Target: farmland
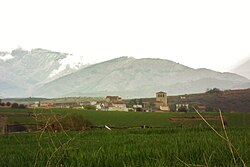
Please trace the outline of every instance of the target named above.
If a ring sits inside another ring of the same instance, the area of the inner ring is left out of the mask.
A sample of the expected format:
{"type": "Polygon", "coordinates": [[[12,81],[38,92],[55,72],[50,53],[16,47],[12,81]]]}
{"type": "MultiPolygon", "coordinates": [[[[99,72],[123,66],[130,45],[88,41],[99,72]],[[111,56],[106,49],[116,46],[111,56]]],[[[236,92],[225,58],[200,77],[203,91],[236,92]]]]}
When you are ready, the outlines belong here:
{"type": "MultiPolygon", "coordinates": [[[[81,131],[62,131],[58,132],[41,130],[29,133],[12,133],[0,136],[0,166],[20,166],[183,166],[187,165],[220,166],[236,166],[227,142],[222,139],[211,130],[199,117],[196,113],[147,113],[125,112],[105,112],[64,109],[42,110],[37,110],[21,109],[17,110],[9,109],[2,109],[0,113],[8,116],[8,124],[15,124],[36,123],[37,121],[34,116],[43,116],[48,119],[54,115],[57,115],[62,117],[72,112],[76,114],[81,115],[92,123],[95,128],[81,131]],[[102,128],[97,128],[106,125],[111,127],[112,131],[102,128]],[[141,125],[146,125],[147,128],[143,129],[141,125]]],[[[250,164],[250,151],[249,147],[250,129],[250,114],[246,113],[222,113],[226,122],[228,136],[236,149],[233,150],[237,166],[243,166],[241,159],[242,158],[248,167],[250,164]]],[[[202,113],[221,135],[225,134],[222,129],[218,113],[202,113]]]]}

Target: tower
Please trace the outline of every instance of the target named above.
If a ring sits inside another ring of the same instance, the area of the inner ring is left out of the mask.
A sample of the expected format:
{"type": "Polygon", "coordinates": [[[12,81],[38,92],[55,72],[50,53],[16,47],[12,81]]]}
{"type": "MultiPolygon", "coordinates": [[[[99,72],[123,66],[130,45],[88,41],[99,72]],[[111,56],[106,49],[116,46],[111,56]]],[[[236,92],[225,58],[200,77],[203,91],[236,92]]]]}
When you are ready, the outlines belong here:
{"type": "Polygon", "coordinates": [[[156,108],[157,108],[161,111],[169,111],[168,103],[167,98],[167,94],[168,93],[164,92],[160,91],[162,92],[157,92],[156,95],[156,103],[155,101],[156,108]]]}
{"type": "Polygon", "coordinates": [[[167,96],[166,92],[157,92],[156,95],[156,101],[158,102],[162,102],[164,106],[167,106],[167,96]]]}

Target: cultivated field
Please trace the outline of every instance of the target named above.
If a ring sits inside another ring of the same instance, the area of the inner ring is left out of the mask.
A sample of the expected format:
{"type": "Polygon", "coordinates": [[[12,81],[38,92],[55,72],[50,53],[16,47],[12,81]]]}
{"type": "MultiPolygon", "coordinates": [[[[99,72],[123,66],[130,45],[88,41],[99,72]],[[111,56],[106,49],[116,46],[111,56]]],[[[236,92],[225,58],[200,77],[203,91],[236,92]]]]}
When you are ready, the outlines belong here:
{"type": "MultiPolygon", "coordinates": [[[[123,112],[106,112],[63,109],[43,110],[27,110],[29,109],[17,110],[5,109],[0,111],[0,114],[8,117],[8,124],[32,124],[37,123],[46,125],[46,120],[63,117],[68,114],[74,112],[78,117],[82,116],[92,124],[80,131],[60,130],[56,132],[51,129],[39,127],[39,131],[27,133],[11,133],[0,136],[0,166],[193,166],[197,165],[206,166],[244,166],[242,165],[250,166],[250,131],[250,114],[244,113],[222,113],[224,117],[227,133],[230,140],[233,145],[231,152],[228,142],[222,139],[201,120],[197,113],[145,113],[123,112]],[[111,131],[105,128],[104,125],[111,127],[111,131]]],[[[219,117],[219,113],[202,113],[209,123],[211,123],[220,134],[224,136],[224,132],[219,117]]]]}

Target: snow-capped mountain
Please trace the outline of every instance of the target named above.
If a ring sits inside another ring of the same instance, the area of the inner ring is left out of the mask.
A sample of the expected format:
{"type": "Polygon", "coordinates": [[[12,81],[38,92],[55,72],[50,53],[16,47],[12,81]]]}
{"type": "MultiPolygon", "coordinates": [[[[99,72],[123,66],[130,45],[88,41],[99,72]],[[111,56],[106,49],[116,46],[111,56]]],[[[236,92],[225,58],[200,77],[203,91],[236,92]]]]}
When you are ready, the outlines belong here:
{"type": "Polygon", "coordinates": [[[64,53],[55,52],[43,49],[34,49],[30,51],[25,50],[18,48],[9,53],[10,52],[0,52],[0,69],[1,81],[0,88],[2,96],[28,96],[32,95],[32,89],[37,86],[61,77],[84,67],[83,60],[77,56],[77,59],[72,55],[64,53]],[[13,86],[15,88],[13,91],[13,86]]]}
{"type": "Polygon", "coordinates": [[[206,69],[194,69],[168,60],[156,59],[137,59],[130,57],[123,57],[100,63],[78,70],[78,71],[57,79],[46,84],[34,91],[34,94],[38,96],[48,97],[67,96],[95,96],[118,95],[125,97],[150,97],[154,96],[155,92],[162,90],[166,91],[170,94],[179,94],[205,92],[207,88],[231,89],[236,85],[249,82],[248,79],[239,75],[231,73],[221,73],[206,69]]]}
{"type": "Polygon", "coordinates": [[[76,56],[65,53],[55,52],[43,49],[34,49],[29,51],[18,48],[10,52],[0,52],[0,97],[25,97],[30,96],[51,97],[74,96],[95,96],[118,95],[125,97],[153,97],[156,91],[167,91],[169,95],[179,94],[204,92],[208,88],[232,89],[237,88],[246,87],[250,81],[246,78],[233,73],[223,73],[214,71],[207,69],[195,69],[167,60],[146,58],[140,59],[136,59],[132,57],[122,57],[91,65],[84,65],[83,57],[76,56]]]}

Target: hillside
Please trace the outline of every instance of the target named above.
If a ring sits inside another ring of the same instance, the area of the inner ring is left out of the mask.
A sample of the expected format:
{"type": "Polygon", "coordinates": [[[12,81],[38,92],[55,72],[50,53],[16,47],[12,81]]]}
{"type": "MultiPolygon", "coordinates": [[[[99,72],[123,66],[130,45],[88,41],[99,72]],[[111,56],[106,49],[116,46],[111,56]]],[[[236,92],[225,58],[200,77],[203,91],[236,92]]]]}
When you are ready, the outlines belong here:
{"type": "Polygon", "coordinates": [[[73,96],[96,96],[119,95],[125,98],[140,97],[150,97],[154,96],[155,92],[161,90],[167,91],[171,95],[177,94],[194,93],[203,92],[208,88],[217,87],[221,89],[229,89],[235,86],[249,82],[249,80],[241,76],[231,73],[221,73],[206,69],[194,69],[168,60],[156,59],[136,59],[132,57],[122,57],[97,64],[81,69],[76,72],[62,77],[37,88],[33,93],[35,96],[50,97],[73,96]]]}
{"type": "Polygon", "coordinates": [[[238,74],[246,77],[250,79],[250,58],[248,59],[242,63],[240,64],[232,70],[231,71],[238,74]]]}
{"type": "MultiPolygon", "coordinates": [[[[191,105],[197,106],[198,105],[202,105],[206,106],[209,111],[218,111],[219,108],[223,111],[230,112],[250,112],[250,103],[249,105],[250,97],[250,89],[240,89],[238,90],[227,90],[215,93],[205,93],[193,94],[189,94],[174,96],[169,96],[168,99],[169,104],[173,110],[175,104],[178,103],[187,103],[191,105]],[[181,97],[185,97],[185,99],[181,99],[181,97]]],[[[154,102],[155,98],[146,98],[148,99],[144,99],[144,101],[154,102]]]]}
{"type": "MultiPolygon", "coordinates": [[[[250,112],[250,89],[239,89],[237,90],[228,90],[212,93],[187,94],[180,95],[176,96],[168,96],[168,102],[172,111],[176,110],[175,109],[175,104],[180,103],[187,103],[191,106],[195,106],[202,105],[206,106],[208,111],[218,111],[219,108],[223,111],[228,112],[250,112]],[[185,99],[182,98],[184,97],[185,99]]],[[[155,99],[156,98],[146,98],[142,101],[147,102],[154,103],[155,99]]]]}
{"type": "Polygon", "coordinates": [[[0,57],[8,57],[10,58],[5,60],[0,58],[0,73],[1,77],[0,84],[0,96],[11,97],[21,97],[33,95],[31,91],[34,86],[40,85],[53,80],[77,70],[78,69],[71,68],[67,66],[62,67],[61,61],[67,58],[68,54],[64,53],[55,52],[43,49],[34,49],[30,51],[24,50],[20,48],[14,50],[10,53],[6,52],[0,52],[0,57]]]}

